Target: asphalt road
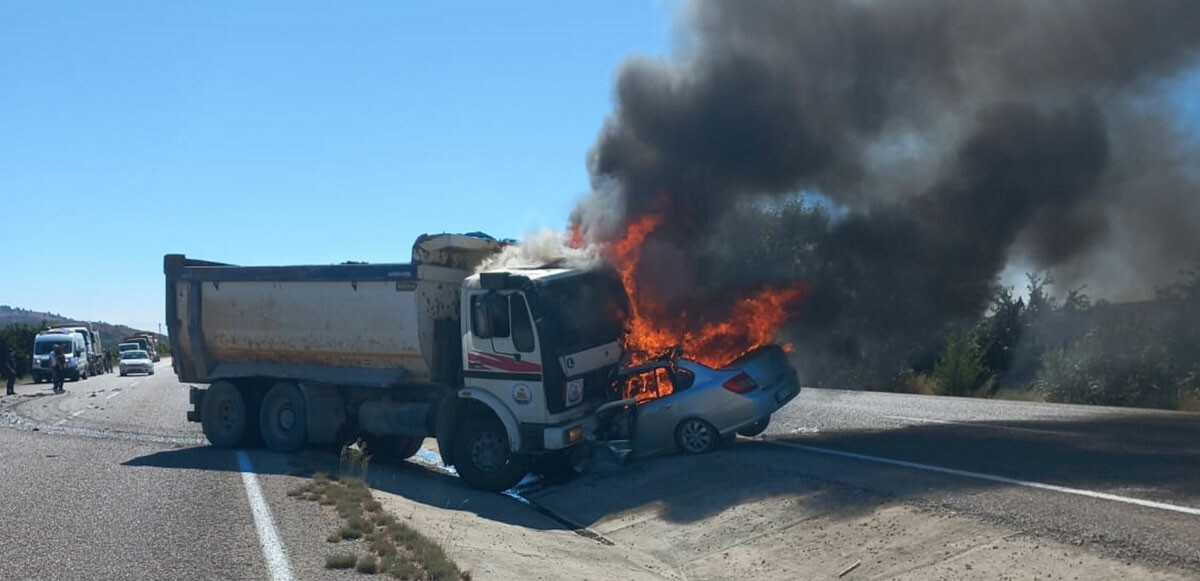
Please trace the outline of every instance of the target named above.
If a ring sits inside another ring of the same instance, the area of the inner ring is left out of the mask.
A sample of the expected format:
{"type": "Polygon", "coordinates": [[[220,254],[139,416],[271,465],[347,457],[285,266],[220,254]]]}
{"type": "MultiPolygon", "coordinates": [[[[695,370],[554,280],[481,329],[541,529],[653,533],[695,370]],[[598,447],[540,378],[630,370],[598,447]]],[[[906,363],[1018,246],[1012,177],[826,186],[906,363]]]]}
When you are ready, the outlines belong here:
{"type": "MultiPolygon", "coordinates": [[[[853,510],[871,510],[862,498],[895,498],[930,511],[968,515],[1020,533],[1084,546],[1124,560],[1174,566],[1200,573],[1200,414],[812,389],[808,389],[776,415],[763,438],[746,439],[702,462],[715,472],[721,465],[734,473],[710,478],[689,468],[686,480],[674,473],[642,495],[605,495],[605,478],[585,477],[528,494],[532,500],[581,499],[559,504],[557,514],[582,527],[635,506],[662,505],[657,518],[686,524],[766,495],[785,497],[824,483],[840,491],[866,491],[853,510]]],[[[68,384],[66,395],[51,395],[47,385],[18,385],[18,395],[0,401],[0,579],[265,579],[270,573],[244,479],[234,452],[204,446],[198,425],[186,423],[187,386],[177,382],[165,359],[154,376],[118,377],[115,373],[68,384]]],[[[325,509],[285,496],[299,482],[287,457],[260,450],[247,454],[294,579],[356,578],[357,573],[325,571],[322,558],[331,551],[323,538],[339,524],[325,509]]],[[[647,476],[675,459],[643,461],[613,476],[619,481],[647,476]]],[[[429,489],[458,487],[445,476],[428,471],[429,489]]],[[[395,468],[420,479],[420,468],[395,468]]]]}
{"type": "MultiPolygon", "coordinates": [[[[234,452],[204,446],[198,425],[186,423],[187,386],[179,383],[164,358],[154,376],[120,377],[115,373],[66,384],[67,394],[51,395],[48,385],[18,385],[18,395],[0,399],[0,539],[0,578],[94,580],[133,579],[267,579],[269,574],[243,476],[234,452]]],[[[323,539],[340,524],[326,509],[285,496],[302,479],[287,474],[293,470],[288,457],[257,450],[248,455],[294,579],[350,579],[357,573],[324,569],[324,556],[332,551],[323,539]]]]}
{"type": "Polygon", "coordinates": [[[1200,414],[1131,409],[816,389],[808,389],[775,416],[763,442],[745,443],[780,448],[792,454],[787,460],[790,467],[819,478],[898,496],[937,509],[967,513],[1007,525],[1016,530],[1078,544],[1087,543],[1115,556],[1200,569],[1200,414]]]}

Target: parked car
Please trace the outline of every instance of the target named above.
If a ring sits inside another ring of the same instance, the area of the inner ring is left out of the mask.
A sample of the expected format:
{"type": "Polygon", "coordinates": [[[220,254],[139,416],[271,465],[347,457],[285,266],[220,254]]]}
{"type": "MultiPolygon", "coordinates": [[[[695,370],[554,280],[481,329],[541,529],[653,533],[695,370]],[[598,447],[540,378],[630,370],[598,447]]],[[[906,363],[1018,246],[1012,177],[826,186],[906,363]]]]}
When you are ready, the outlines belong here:
{"type": "Polygon", "coordinates": [[[145,373],[149,375],[154,375],[154,365],[149,353],[143,350],[126,350],[121,353],[121,359],[119,363],[119,372],[121,376],[125,376],[131,373],[145,373]]]}
{"type": "Polygon", "coordinates": [[[677,352],[649,364],[632,368],[622,374],[627,390],[634,381],[633,388],[653,388],[656,381],[667,379],[673,384],[673,393],[638,403],[636,407],[636,428],[633,432],[633,451],[638,458],[681,450],[688,453],[704,453],[716,448],[721,442],[736,435],[755,436],[767,429],[771,414],[793,399],[801,391],[798,376],[781,347],[770,345],[751,351],[722,369],[713,369],[678,356],[677,352]]]}
{"type": "Polygon", "coordinates": [[[119,352],[123,353],[127,351],[136,350],[141,350],[142,348],[141,344],[132,342],[123,342],[118,344],[118,348],[119,352]]]}

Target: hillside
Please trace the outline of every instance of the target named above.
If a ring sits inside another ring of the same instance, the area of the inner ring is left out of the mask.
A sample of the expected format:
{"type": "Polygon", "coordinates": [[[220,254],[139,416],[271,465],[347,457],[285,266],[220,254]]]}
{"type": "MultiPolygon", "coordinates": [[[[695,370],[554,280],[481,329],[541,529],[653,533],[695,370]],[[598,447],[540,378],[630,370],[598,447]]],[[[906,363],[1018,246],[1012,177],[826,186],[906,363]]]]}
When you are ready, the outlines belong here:
{"type": "MultiPolygon", "coordinates": [[[[104,322],[94,321],[84,321],[63,316],[59,314],[34,311],[4,305],[0,305],[0,328],[13,324],[24,324],[39,328],[44,325],[51,327],[88,322],[100,334],[102,345],[106,348],[114,347],[119,343],[121,338],[137,333],[152,332],[139,330],[123,325],[116,325],[104,322]]],[[[167,344],[167,337],[163,335],[158,335],[160,343],[167,344]]]]}

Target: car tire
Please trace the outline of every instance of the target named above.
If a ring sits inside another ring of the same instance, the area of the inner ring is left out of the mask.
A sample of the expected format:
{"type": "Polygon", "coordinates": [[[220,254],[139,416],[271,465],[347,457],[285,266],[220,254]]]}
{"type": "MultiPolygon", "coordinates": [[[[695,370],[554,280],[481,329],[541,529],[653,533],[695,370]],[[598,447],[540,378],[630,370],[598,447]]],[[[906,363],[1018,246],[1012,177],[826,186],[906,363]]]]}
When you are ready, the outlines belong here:
{"type": "Polygon", "coordinates": [[[71,379],[72,382],[76,382],[80,381],[81,377],[81,374],[77,371],[75,371],[71,379]]]}
{"type": "Polygon", "coordinates": [[[241,444],[246,434],[247,420],[247,404],[240,390],[230,382],[220,381],[212,384],[205,393],[202,403],[201,425],[205,436],[214,447],[223,448],[232,448],[241,444]]]}
{"type": "Polygon", "coordinates": [[[708,452],[716,448],[721,443],[721,437],[718,431],[708,422],[699,418],[688,418],[680,422],[676,429],[676,442],[679,448],[688,454],[700,454],[708,452]]]}
{"type": "Polygon", "coordinates": [[[737,434],[746,437],[754,437],[763,433],[769,425],[770,421],[770,417],[769,416],[761,418],[753,423],[742,428],[737,431],[737,434]]]}
{"type": "Polygon", "coordinates": [[[468,419],[454,438],[454,456],[456,470],[466,483],[475,488],[488,491],[498,492],[510,489],[518,483],[528,474],[528,459],[510,451],[510,444],[504,426],[496,419],[474,419],[468,419]]]}
{"type": "Polygon", "coordinates": [[[122,371],[118,373],[122,377],[123,377],[127,375],[127,373],[123,371],[122,371]]]}
{"type": "Polygon", "coordinates": [[[303,448],[308,440],[306,405],[303,394],[296,385],[284,382],[274,384],[262,399],[259,415],[259,425],[263,441],[269,449],[279,452],[294,452],[303,448]]]}

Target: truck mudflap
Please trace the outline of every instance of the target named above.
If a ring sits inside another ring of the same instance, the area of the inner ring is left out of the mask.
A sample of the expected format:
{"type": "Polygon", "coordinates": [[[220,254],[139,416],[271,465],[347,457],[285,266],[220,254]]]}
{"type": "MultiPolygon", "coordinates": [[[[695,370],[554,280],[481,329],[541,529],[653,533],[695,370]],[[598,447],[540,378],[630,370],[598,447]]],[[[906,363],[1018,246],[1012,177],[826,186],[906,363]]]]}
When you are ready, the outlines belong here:
{"type": "Polygon", "coordinates": [[[206,391],[193,386],[189,388],[189,403],[193,405],[193,409],[187,412],[187,420],[190,422],[202,422],[200,411],[202,409],[203,401],[206,391]]]}

